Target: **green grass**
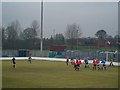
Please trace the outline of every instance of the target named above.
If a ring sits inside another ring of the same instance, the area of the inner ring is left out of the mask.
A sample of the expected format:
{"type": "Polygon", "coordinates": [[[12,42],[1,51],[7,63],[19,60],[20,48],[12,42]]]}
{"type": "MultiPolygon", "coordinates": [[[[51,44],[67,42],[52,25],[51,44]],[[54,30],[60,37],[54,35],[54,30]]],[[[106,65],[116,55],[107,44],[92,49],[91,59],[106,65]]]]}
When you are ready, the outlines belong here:
{"type": "Polygon", "coordinates": [[[74,71],[74,69],[72,65],[70,63],[68,66],[64,63],[66,62],[45,61],[40,61],[34,60],[31,64],[24,60],[18,60],[17,62],[17,66],[15,69],[13,68],[12,67],[11,61],[3,61],[2,64],[2,87],[5,88],[118,88],[118,67],[107,67],[107,70],[105,71],[101,71],[95,70],[97,71],[92,71],[92,65],[90,65],[90,67],[85,69],[83,63],[79,71],[74,71]]]}

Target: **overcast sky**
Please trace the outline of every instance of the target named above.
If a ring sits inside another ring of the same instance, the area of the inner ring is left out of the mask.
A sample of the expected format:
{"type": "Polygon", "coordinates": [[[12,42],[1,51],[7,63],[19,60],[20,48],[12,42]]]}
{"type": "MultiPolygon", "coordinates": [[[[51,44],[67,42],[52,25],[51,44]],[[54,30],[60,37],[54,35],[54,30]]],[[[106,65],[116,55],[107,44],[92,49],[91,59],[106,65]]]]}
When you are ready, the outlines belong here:
{"type": "MultiPolygon", "coordinates": [[[[45,2],[44,5],[44,37],[49,37],[55,33],[60,33],[64,34],[67,26],[68,24],[72,24],[75,23],[79,25],[82,31],[82,37],[89,37],[87,36],[93,37],[98,30],[103,29],[108,33],[108,34],[113,36],[117,34],[118,30],[118,3],[116,2],[45,2]]],[[[8,26],[12,21],[18,20],[20,23],[22,28],[25,28],[30,27],[31,24],[33,20],[38,20],[36,21],[40,22],[40,8],[41,6],[39,2],[3,2],[2,5],[2,23],[4,27],[8,26]]]]}

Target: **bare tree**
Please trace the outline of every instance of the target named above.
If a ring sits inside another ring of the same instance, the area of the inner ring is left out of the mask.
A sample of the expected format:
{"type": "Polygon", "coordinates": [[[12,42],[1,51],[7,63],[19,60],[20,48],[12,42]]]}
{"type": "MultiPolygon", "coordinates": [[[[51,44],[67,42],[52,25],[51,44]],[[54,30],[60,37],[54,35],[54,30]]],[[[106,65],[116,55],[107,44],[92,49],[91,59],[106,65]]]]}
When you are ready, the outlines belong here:
{"type": "Polygon", "coordinates": [[[8,41],[13,41],[18,39],[18,35],[16,30],[15,30],[13,26],[8,26],[6,29],[6,36],[8,41]]]}
{"type": "Polygon", "coordinates": [[[39,28],[39,25],[37,20],[34,20],[31,25],[31,29],[32,28],[36,30],[39,28]]]}
{"type": "Polygon", "coordinates": [[[15,31],[17,32],[18,36],[20,35],[21,31],[21,26],[18,20],[14,21],[13,21],[10,26],[12,26],[15,31]]]}
{"type": "Polygon", "coordinates": [[[1,33],[2,36],[1,37],[3,42],[4,42],[6,37],[5,34],[5,28],[3,26],[1,29],[0,27],[0,31],[2,31],[2,35],[1,33]]]}
{"type": "Polygon", "coordinates": [[[38,30],[37,32],[38,29],[39,31],[39,24],[37,20],[34,20],[31,25],[31,27],[33,31],[33,45],[36,46],[36,40],[38,30]]]}
{"type": "Polygon", "coordinates": [[[71,45],[73,49],[73,43],[76,44],[74,43],[75,41],[77,45],[78,44],[78,40],[80,37],[82,33],[81,28],[80,30],[80,25],[74,24],[70,24],[72,25],[68,25],[65,33],[65,38],[69,40],[68,41],[71,45]]]}
{"type": "Polygon", "coordinates": [[[39,24],[37,20],[34,20],[31,25],[32,30],[33,28],[34,33],[33,33],[36,38],[37,35],[37,30],[39,30],[39,24]]]}
{"type": "Polygon", "coordinates": [[[69,26],[68,24],[67,29],[65,33],[65,37],[68,39],[75,39],[80,37],[82,33],[80,27],[80,25],[74,24],[70,25],[69,26]]]}

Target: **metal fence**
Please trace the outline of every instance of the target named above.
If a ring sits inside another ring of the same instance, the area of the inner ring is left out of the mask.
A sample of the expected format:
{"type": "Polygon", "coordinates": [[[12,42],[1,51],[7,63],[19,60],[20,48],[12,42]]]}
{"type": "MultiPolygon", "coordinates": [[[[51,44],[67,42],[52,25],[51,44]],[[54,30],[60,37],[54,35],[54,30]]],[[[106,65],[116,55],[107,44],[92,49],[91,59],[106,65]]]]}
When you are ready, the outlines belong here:
{"type": "MultiPolygon", "coordinates": [[[[18,54],[18,50],[2,50],[2,57],[7,57],[16,56],[20,56],[18,54]]],[[[29,52],[33,55],[31,56],[37,57],[41,56],[40,50],[29,50],[29,52]]],[[[42,54],[43,57],[47,57],[49,52],[50,51],[43,51],[42,54]]]]}

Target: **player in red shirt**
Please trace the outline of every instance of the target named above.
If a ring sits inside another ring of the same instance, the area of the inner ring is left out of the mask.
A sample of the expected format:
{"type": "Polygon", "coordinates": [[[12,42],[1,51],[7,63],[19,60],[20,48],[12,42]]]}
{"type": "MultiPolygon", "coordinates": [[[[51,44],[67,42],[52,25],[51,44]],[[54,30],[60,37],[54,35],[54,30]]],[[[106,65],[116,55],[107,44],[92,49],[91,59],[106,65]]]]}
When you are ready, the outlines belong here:
{"type": "Polygon", "coordinates": [[[96,70],[97,61],[96,57],[94,60],[93,58],[93,70],[96,70]]]}
{"type": "Polygon", "coordinates": [[[75,58],[73,62],[75,70],[77,70],[77,62],[75,58]]]}
{"type": "Polygon", "coordinates": [[[77,61],[77,69],[79,70],[81,62],[80,57],[77,61]]]}

